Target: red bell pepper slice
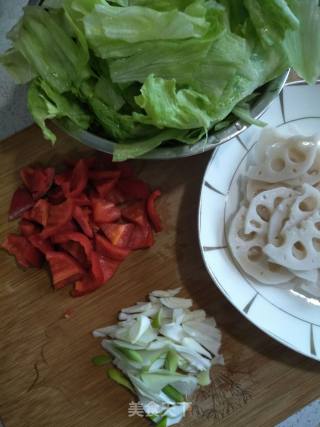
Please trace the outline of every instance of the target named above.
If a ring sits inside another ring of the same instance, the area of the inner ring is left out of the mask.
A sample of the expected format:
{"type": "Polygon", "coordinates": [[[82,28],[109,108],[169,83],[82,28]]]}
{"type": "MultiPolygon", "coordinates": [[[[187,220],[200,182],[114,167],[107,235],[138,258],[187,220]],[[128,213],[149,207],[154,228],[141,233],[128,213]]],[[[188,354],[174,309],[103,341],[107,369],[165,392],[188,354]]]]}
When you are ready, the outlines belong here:
{"type": "Polygon", "coordinates": [[[27,188],[31,193],[33,198],[36,200],[43,196],[47,193],[51,186],[54,178],[55,172],[54,168],[48,167],[50,168],[36,168],[26,167],[20,170],[20,175],[23,182],[27,188]]]}
{"type": "Polygon", "coordinates": [[[57,175],[56,175],[54,179],[54,183],[58,186],[62,188],[64,195],[67,196],[70,190],[70,181],[72,176],[72,172],[71,170],[67,170],[57,175]]]}
{"type": "Polygon", "coordinates": [[[29,242],[37,249],[41,252],[46,255],[49,252],[53,251],[53,247],[49,241],[44,239],[38,234],[35,234],[28,237],[29,242]]]}
{"type": "Polygon", "coordinates": [[[25,268],[32,267],[40,268],[43,261],[43,257],[41,253],[35,248],[31,244],[26,237],[13,234],[9,234],[1,246],[3,248],[10,254],[15,256],[16,260],[21,266],[25,268]]]}
{"type": "Polygon", "coordinates": [[[90,238],[93,238],[93,227],[92,222],[90,218],[91,210],[88,208],[82,208],[78,206],[76,206],[73,213],[73,216],[76,221],[77,222],[84,233],[86,235],[90,238]]]}
{"type": "Polygon", "coordinates": [[[33,209],[29,210],[23,214],[23,218],[27,220],[36,222],[41,225],[45,227],[46,226],[48,222],[49,212],[49,205],[46,199],[39,199],[32,208],[33,209]]]}
{"type": "Polygon", "coordinates": [[[147,199],[150,193],[150,189],[149,187],[144,181],[137,179],[129,178],[131,179],[120,179],[117,184],[117,188],[121,191],[126,199],[127,200],[143,200],[147,199]]]}
{"type": "Polygon", "coordinates": [[[92,275],[94,278],[95,282],[102,284],[104,283],[104,274],[100,261],[100,256],[96,251],[92,251],[91,258],[91,269],[92,275]]]}
{"type": "Polygon", "coordinates": [[[142,226],[143,228],[147,222],[148,224],[148,219],[146,213],[145,207],[145,203],[141,201],[137,201],[139,202],[133,202],[126,206],[121,209],[121,213],[123,218],[133,223],[142,226]]]}
{"type": "Polygon", "coordinates": [[[109,180],[117,179],[120,177],[121,173],[119,170],[90,170],[88,174],[90,180],[94,181],[98,181],[109,180]]]}
{"type": "Polygon", "coordinates": [[[86,196],[87,195],[83,193],[79,195],[78,196],[72,197],[75,206],[91,206],[91,202],[89,198],[86,196]]]}
{"type": "Polygon", "coordinates": [[[147,201],[147,210],[148,216],[156,232],[158,232],[162,231],[162,227],[161,220],[158,213],[157,212],[155,206],[155,200],[159,197],[161,196],[161,192],[158,190],[154,190],[150,195],[147,201]]]}
{"type": "Polygon", "coordinates": [[[134,228],[135,228],[135,225],[130,223],[121,224],[115,223],[109,223],[105,224],[101,224],[100,227],[104,234],[111,242],[114,245],[121,248],[127,248],[129,243],[130,238],[134,228]]]}
{"type": "Polygon", "coordinates": [[[106,257],[108,257],[115,260],[119,260],[119,261],[123,260],[129,255],[130,251],[130,250],[123,248],[118,247],[109,242],[107,239],[102,236],[98,234],[95,236],[96,242],[96,249],[98,253],[106,257]]]}
{"type": "MultiPolygon", "coordinates": [[[[82,159],[85,163],[88,169],[89,169],[93,168],[96,162],[96,158],[94,157],[87,157],[89,158],[84,158],[82,159]]],[[[73,169],[76,165],[78,161],[79,160],[66,159],[64,162],[65,165],[70,168],[73,169]]]]}
{"type": "Polygon", "coordinates": [[[107,195],[105,198],[105,200],[114,204],[117,205],[124,203],[126,199],[120,190],[114,187],[111,190],[107,195]]]}
{"type": "Polygon", "coordinates": [[[73,170],[72,173],[70,181],[69,190],[67,196],[72,197],[77,197],[83,192],[87,185],[88,179],[88,168],[86,162],[82,159],[80,159],[76,164],[76,165],[73,170]]]}
{"type": "Polygon", "coordinates": [[[98,182],[95,186],[96,189],[98,193],[101,198],[106,199],[111,190],[114,188],[117,182],[117,177],[116,179],[108,180],[109,181],[98,182]]]}
{"type": "Polygon", "coordinates": [[[103,273],[104,277],[104,283],[111,279],[111,278],[115,273],[122,261],[118,260],[115,260],[111,258],[103,256],[100,256],[99,258],[103,273]]]}
{"type": "Polygon", "coordinates": [[[76,260],[66,253],[54,251],[46,253],[46,258],[49,264],[52,276],[53,285],[56,289],[61,288],[68,284],[80,279],[85,276],[85,270],[81,266],[76,260]]]}
{"type": "Polygon", "coordinates": [[[55,186],[53,189],[52,187],[48,193],[48,199],[49,203],[54,204],[54,205],[59,204],[65,201],[66,199],[63,189],[59,186],[55,186]]]}
{"type": "Polygon", "coordinates": [[[59,229],[58,233],[61,234],[71,232],[77,232],[78,230],[78,228],[75,222],[71,220],[64,224],[63,226],[59,227],[59,229]]]}
{"type": "Polygon", "coordinates": [[[25,219],[21,219],[19,225],[19,229],[21,234],[26,237],[39,233],[41,231],[41,227],[39,225],[25,219]]]}
{"type": "Polygon", "coordinates": [[[13,195],[10,206],[9,213],[9,220],[12,220],[22,216],[23,213],[33,207],[34,203],[35,203],[30,192],[27,189],[23,188],[18,188],[13,195]]]}
{"type": "Polygon", "coordinates": [[[79,232],[67,232],[69,233],[65,233],[57,234],[51,237],[51,241],[56,244],[65,243],[69,241],[73,241],[79,243],[83,248],[86,255],[89,261],[91,258],[91,254],[93,249],[91,241],[83,234],[79,232]]]}
{"type": "Polygon", "coordinates": [[[118,208],[112,203],[106,201],[102,199],[93,199],[92,202],[93,214],[93,218],[94,222],[98,224],[101,223],[105,223],[117,221],[121,216],[121,212],[119,208],[118,208]]]}
{"type": "Polygon", "coordinates": [[[102,286],[102,283],[100,283],[96,282],[92,276],[88,275],[83,278],[83,279],[76,281],[73,288],[71,292],[71,296],[76,297],[80,297],[93,292],[102,286]]]}
{"type": "Polygon", "coordinates": [[[50,205],[48,218],[47,225],[41,233],[43,238],[47,238],[61,231],[61,228],[69,222],[72,218],[74,206],[72,199],[68,199],[59,205],[50,205]]]}
{"type": "Polygon", "coordinates": [[[154,239],[151,227],[147,222],[144,226],[136,225],[135,226],[130,237],[128,244],[128,248],[133,250],[149,248],[149,247],[153,246],[154,242],[154,239]]]}
{"type": "Polygon", "coordinates": [[[65,243],[62,243],[59,245],[63,250],[69,254],[79,262],[83,267],[87,268],[89,267],[89,263],[87,257],[83,248],[78,242],[74,241],[69,241],[65,243]]]}

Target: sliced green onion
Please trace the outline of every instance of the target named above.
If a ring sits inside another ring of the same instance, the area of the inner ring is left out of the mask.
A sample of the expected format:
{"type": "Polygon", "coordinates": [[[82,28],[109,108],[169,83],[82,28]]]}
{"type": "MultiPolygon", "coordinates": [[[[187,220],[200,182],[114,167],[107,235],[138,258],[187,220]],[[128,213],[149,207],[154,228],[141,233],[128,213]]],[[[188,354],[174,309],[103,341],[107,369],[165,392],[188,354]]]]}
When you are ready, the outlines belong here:
{"type": "Polygon", "coordinates": [[[116,369],[112,368],[108,369],[107,373],[109,377],[110,378],[117,383],[127,388],[134,393],[135,393],[134,389],[127,377],[120,371],[116,369]]]}
{"type": "Polygon", "coordinates": [[[102,366],[107,364],[111,362],[112,361],[112,357],[108,354],[103,354],[105,355],[99,355],[95,356],[91,359],[92,363],[96,366],[102,366]]]}
{"type": "Polygon", "coordinates": [[[128,359],[137,362],[142,363],[143,361],[143,359],[141,355],[135,350],[125,348],[116,346],[117,350],[124,354],[128,359]]]}
{"type": "Polygon", "coordinates": [[[184,396],[176,389],[172,386],[169,384],[162,389],[162,390],[168,397],[177,402],[184,402],[185,400],[184,396]]]}
{"type": "Polygon", "coordinates": [[[198,383],[199,385],[204,386],[209,385],[211,382],[210,375],[210,371],[208,370],[206,371],[200,372],[197,377],[198,383]]]}
{"type": "Polygon", "coordinates": [[[155,427],[166,427],[167,425],[167,416],[164,417],[157,423],[155,427]]]}
{"type": "Polygon", "coordinates": [[[162,321],[161,316],[162,318],[161,313],[161,308],[153,318],[151,324],[153,328],[158,329],[161,327],[161,319],[162,321]]]}
{"type": "Polygon", "coordinates": [[[171,372],[176,372],[178,365],[178,356],[176,352],[171,350],[169,350],[167,354],[166,360],[165,363],[165,368],[169,370],[171,372]]]}

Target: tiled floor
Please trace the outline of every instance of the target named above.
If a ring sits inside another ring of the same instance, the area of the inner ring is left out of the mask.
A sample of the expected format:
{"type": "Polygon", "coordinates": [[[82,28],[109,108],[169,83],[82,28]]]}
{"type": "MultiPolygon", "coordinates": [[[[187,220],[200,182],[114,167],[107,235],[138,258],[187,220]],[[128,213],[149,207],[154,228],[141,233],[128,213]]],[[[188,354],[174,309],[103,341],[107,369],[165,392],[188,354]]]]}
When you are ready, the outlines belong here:
{"type": "Polygon", "coordinates": [[[314,401],[290,417],[286,420],[277,425],[276,427],[320,427],[320,399],[314,401]]]}
{"type": "MultiPolygon", "coordinates": [[[[0,68],[0,140],[24,128],[32,123],[32,120],[26,106],[26,87],[16,86],[11,78],[1,66],[0,68]]],[[[9,41],[5,37],[7,32],[14,25],[22,11],[22,7],[29,1],[25,0],[0,0],[0,53],[3,53],[9,45],[9,41]]]]}

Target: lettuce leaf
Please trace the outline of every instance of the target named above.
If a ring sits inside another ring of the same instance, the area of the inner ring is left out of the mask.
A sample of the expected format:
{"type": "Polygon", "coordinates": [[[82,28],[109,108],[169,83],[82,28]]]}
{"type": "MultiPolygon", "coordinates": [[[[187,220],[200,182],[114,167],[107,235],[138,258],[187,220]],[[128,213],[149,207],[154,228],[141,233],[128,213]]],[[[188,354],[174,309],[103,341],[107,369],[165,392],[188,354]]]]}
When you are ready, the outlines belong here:
{"type": "Polygon", "coordinates": [[[34,80],[31,84],[28,93],[28,106],[33,118],[42,130],[45,137],[53,143],[57,140],[54,134],[46,125],[46,120],[58,118],[58,119],[65,118],[69,120],[74,125],[81,129],[86,129],[89,127],[91,119],[89,115],[84,112],[78,102],[72,95],[60,94],[53,89],[43,80],[34,80]]]}
{"type": "Polygon", "coordinates": [[[93,11],[85,16],[83,21],[84,23],[86,35],[93,48],[100,43],[109,44],[114,40],[132,43],[140,42],[148,40],[185,39],[195,37],[203,37],[209,28],[209,24],[204,17],[193,16],[175,9],[168,11],[160,12],[145,6],[131,6],[125,7],[113,6],[107,3],[96,5],[93,11]]]}
{"type": "Polygon", "coordinates": [[[135,120],[145,124],[152,124],[161,129],[165,128],[188,129],[200,128],[209,129],[211,123],[210,110],[212,106],[208,97],[191,89],[183,89],[177,90],[175,79],[167,80],[152,75],[149,75],[141,89],[141,95],[135,98],[137,104],[146,111],[146,115],[135,113],[133,116],[135,120]]]}
{"type": "Polygon", "coordinates": [[[38,75],[34,72],[30,64],[20,52],[12,48],[11,48],[4,53],[4,54],[0,56],[0,63],[5,67],[7,71],[18,83],[22,84],[26,83],[30,81],[38,75]]]}
{"type": "Polygon", "coordinates": [[[236,115],[252,123],[247,97],[291,66],[311,84],[320,75],[320,6],[317,0],[155,0],[45,0],[44,7],[30,6],[25,8],[23,17],[8,35],[13,45],[6,53],[0,56],[0,62],[19,83],[31,82],[28,103],[33,116],[47,138],[54,142],[55,137],[46,125],[46,120],[55,118],[77,128],[97,131],[118,143],[114,151],[114,159],[119,160],[140,156],[164,143],[172,151],[177,143],[195,144],[211,129],[217,129],[229,123],[236,115]]]}
{"type": "Polygon", "coordinates": [[[87,57],[83,49],[61,25],[61,18],[55,13],[51,13],[39,7],[26,7],[24,11],[24,15],[10,36],[16,51],[22,54],[36,74],[46,81],[56,90],[60,93],[66,92],[79,87],[82,81],[90,76],[90,72],[87,62],[87,57]]]}
{"type": "Polygon", "coordinates": [[[289,3],[300,23],[298,31],[288,31],[285,38],[284,47],[289,59],[291,65],[299,75],[303,77],[308,83],[313,84],[320,75],[320,11],[319,2],[316,0],[306,0],[302,1],[294,0],[290,0],[289,3]]]}
{"type": "Polygon", "coordinates": [[[143,155],[160,146],[164,142],[174,140],[178,140],[182,141],[187,133],[181,130],[175,129],[167,129],[157,133],[155,136],[150,137],[146,137],[142,140],[138,140],[125,143],[120,143],[115,146],[113,154],[113,161],[123,161],[128,159],[132,159],[143,155]]]}

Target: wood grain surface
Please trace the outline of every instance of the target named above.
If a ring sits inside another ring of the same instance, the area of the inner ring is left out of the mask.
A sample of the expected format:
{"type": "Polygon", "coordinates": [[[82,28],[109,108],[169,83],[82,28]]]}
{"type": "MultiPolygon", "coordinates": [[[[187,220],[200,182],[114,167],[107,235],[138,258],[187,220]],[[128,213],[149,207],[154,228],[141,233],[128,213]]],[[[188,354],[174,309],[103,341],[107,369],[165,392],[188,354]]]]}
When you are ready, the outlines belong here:
{"type": "MultiPolygon", "coordinates": [[[[146,426],[150,423],[143,417],[128,415],[128,406],[133,397],[125,390],[106,377],[104,368],[93,367],[90,361],[91,357],[100,353],[99,342],[89,334],[94,328],[114,323],[120,308],[144,299],[151,290],[182,286],[184,295],[192,298],[196,305],[215,317],[223,335],[223,352],[226,364],[213,370],[211,385],[196,393],[192,412],[182,421],[181,426],[199,426],[248,427],[273,426],[308,402],[319,397],[320,364],[289,350],[260,331],[235,310],[214,285],[206,271],[199,250],[197,231],[197,213],[201,182],[210,153],[191,158],[166,161],[136,161],[136,171],[153,186],[163,189],[163,196],[158,204],[166,229],[156,237],[156,244],[149,250],[136,252],[125,261],[114,278],[97,292],[79,299],[70,298],[68,289],[53,291],[47,271],[20,270],[12,257],[1,251],[0,256],[1,283],[0,288],[0,415],[6,427],[113,427],[146,426]],[[69,308],[75,312],[68,320],[62,314],[69,308]]],[[[44,141],[37,127],[32,127],[0,143],[0,239],[18,227],[15,222],[7,223],[7,212],[11,195],[19,183],[18,170],[29,163],[59,164],[66,154],[77,157],[85,148],[67,136],[59,134],[59,140],[54,148],[44,141]]]]}

